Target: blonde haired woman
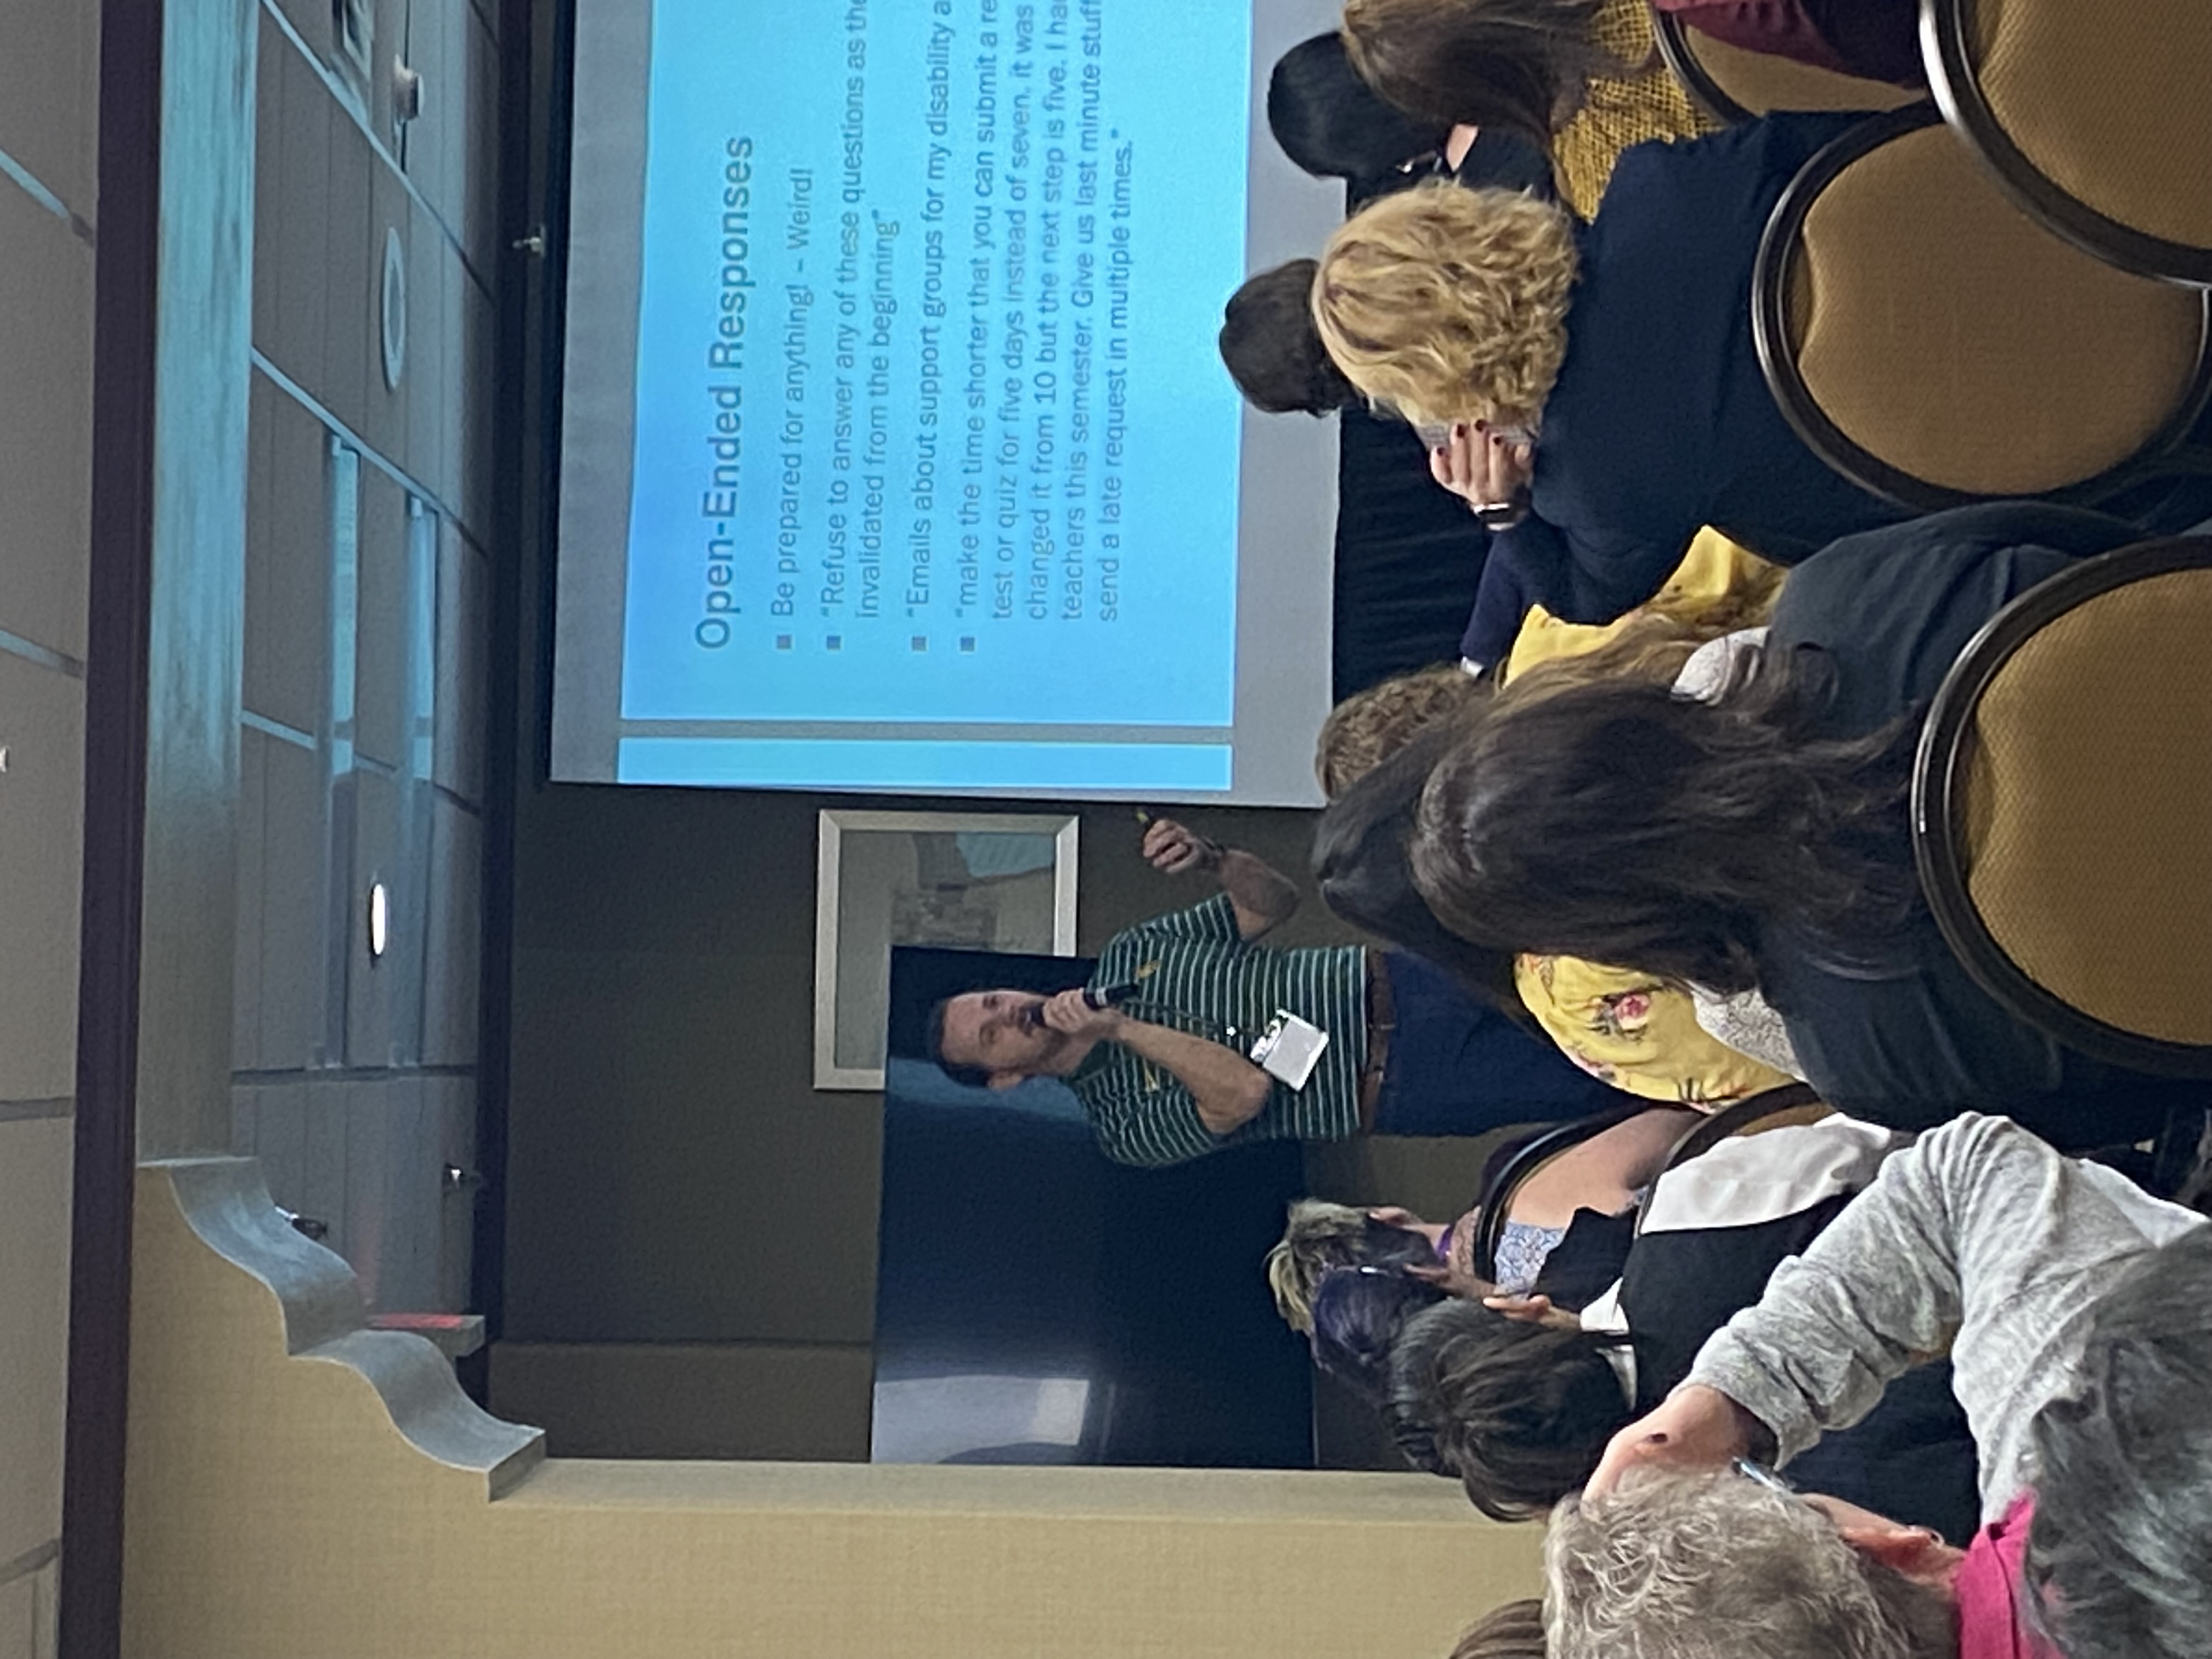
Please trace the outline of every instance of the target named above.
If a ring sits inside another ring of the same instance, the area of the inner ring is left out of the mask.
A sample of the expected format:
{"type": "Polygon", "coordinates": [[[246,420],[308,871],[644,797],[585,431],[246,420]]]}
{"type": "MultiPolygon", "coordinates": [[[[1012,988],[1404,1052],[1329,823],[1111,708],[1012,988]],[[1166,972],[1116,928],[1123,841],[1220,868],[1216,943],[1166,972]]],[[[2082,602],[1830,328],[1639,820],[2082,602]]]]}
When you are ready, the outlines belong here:
{"type": "Polygon", "coordinates": [[[1774,562],[1791,564],[1838,537],[1907,516],[1835,473],[1796,437],[1768,391],[1752,339],[1748,292],[1759,239],[1777,198],[1804,162],[1856,117],[1776,116],[1685,144],[1641,146],[1623,157],[1603,212],[1585,228],[1557,208],[1504,192],[1422,188],[1377,200],[1339,228],[1317,265],[1312,299],[1316,325],[1329,354],[1362,396],[1450,433],[1431,455],[1432,471],[1501,531],[1491,550],[1519,564],[1534,600],[1565,622],[1603,623],[1655,596],[1705,525],[1774,562]]]}

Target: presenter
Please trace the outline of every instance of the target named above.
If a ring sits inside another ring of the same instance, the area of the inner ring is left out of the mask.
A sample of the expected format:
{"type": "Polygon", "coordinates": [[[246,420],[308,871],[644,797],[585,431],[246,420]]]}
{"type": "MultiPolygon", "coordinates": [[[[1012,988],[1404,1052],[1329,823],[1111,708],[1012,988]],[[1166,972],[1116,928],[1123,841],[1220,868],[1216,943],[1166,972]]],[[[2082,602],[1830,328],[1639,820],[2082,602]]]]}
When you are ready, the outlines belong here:
{"type": "Polygon", "coordinates": [[[1000,1089],[1036,1075],[1064,1078],[1080,1102],[1107,1156],[1121,1163],[1160,1167],[1255,1139],[1340,1139],[1363,1131],[1413,1135],[1477,1134],[1507,1125],[1576,1118],[1632,1105],[1630,1098],[1592,1077],[1418,957],[1353,945],[1278,951],[1257,942],[1295,910],[1299,896],[1290,881],[1249,852],[1220,847],[1169,819],[1147,823],[1142,850],[1163,872],[1210,874],[1220,891],[1199,905],[1156,918],[1115,935],[1100,955],[1089,986],[1049,997],[1012,988],[968,992],[941,1002],[929,1018],[930,1056],[956,1077],[1000,1089]]]}

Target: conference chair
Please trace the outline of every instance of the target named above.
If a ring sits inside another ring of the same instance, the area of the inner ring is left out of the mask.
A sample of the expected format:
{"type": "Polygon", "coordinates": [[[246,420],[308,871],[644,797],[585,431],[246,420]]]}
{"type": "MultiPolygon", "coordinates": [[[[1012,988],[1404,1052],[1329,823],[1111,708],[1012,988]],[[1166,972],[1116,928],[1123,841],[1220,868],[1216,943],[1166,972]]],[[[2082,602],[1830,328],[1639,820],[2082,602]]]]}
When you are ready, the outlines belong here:
{"type": "Polygon", "coordinates": [[[1917,88],[1868,80],[1733,46],[1686,26],[1676,15],[1653,9],[1653,33],[1662,60],[1697,103],[1719,121],[1732,125],[1778,111],[1887,112],[1925,97],[1917,88]]]}
{"type": "Polygon", "coordinates": [[[1475,1237],[1470,1247],[1470,1267],[1475,1277],[1492,1282],[1496,1279],[1496,1254],[1509,1213],[1513,1195],[1526,1181],[1562,1153],[1606,1130],[1654,1108],[1657,1103],[1639,1101],[1558,1126],[1529,1137],[1498,1162],[1485,1180],[1478,1199],[1480,1212],[1475,1237]]]}
{"type": "Polygon", "coordinates": [[[2011,198],[2051,230],[2106,261],[2143,275],[2199,283],[2212,283],[2212,15],[2202,0],[2130,0],[2121,5],[2084,3],[2082,0],[1923,0],[1923,50],[1931,87],[1945,116],[2011,198]]]}
{"type": "Polygon", "coordinates": [[[2209,293],[2121,272],[2043,230],[2000,191],[1929,104],[1870,117],[1811,159],[1777,204],[1759,250],[1752,298],[1754,341],[1769,384],[1784,416],[1806,444],[1860,486],[1922,512],[2000,496],[2095,502],[2163,475],[2212,470],[2212,456],[2182,447],[2212,388],[2212,353],[2207,353],[2209,293]]]}
{"type": "Polygon", "coordinates": [[[1912,830],[1920,880],[1942,933],[1966,969],[1997,1001],[2075,1049],[2141,1072],[2212,1079],[2212,536],[2154,540],[2080,563],[2024,593],[1995,617],[1964,652],[1936,696],[1923,730],[1912,787],[1912,830]]]}
{"type": "MultiPolygon", "coordinates": [[[[1609,1127],[1651,1108],[1654,1103],[1640,1102],[1632,1106],[1565,1124],[1530,1138],[1504,1158],[1484,1184],[1476,1236],[1470,1250],[1470,1265],[1475,1277],[1494,1280],[1497,1249],[1514,1194],[1523,1182],[1561,1153],[1609,1127]]],[[[1671,1149],[1665,1167],[1673,1170],[1727,1138],[1820,1121],[1832,1112],[1806,1083],[1790,1083],[1764,1091],[1711,1113],[1699,1115],[1671,1149]]]]}

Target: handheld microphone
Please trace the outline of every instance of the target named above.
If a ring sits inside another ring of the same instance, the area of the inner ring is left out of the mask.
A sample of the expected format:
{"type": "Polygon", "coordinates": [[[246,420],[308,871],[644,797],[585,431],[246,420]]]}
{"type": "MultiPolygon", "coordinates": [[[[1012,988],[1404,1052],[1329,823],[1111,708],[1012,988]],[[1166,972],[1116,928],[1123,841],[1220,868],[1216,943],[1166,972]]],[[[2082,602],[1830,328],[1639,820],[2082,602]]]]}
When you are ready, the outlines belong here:
{"type": "Polygon", "coordinates": [[[1127,980],[1084,989],[1083,999],[1085,1006],[1095,1011],[1115,1007],[1135,995],[1141,988],[1139,981],[1127,980]]]}

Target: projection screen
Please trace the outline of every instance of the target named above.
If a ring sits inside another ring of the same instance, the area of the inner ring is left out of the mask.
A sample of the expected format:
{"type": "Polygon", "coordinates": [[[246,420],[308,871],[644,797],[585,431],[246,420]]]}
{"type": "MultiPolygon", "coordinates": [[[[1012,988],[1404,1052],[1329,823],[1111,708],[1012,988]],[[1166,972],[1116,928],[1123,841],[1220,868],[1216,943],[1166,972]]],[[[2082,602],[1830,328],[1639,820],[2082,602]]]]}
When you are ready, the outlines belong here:
{"type": "Polygon", "coordinates": [[[576,9],[561,435],[552,771],[556,781],[1302,805],[1316,800],[1311,744],[1328,702],[1334,423],[1246,410],[1214,349],[1224,301],[1249,271],[1316,250],[1342,212],[1342,190],[1298,173],[1267,134],[1264,88],[1276,56],[1335,18],[1327,0],[580,0],[576,9]]]}

